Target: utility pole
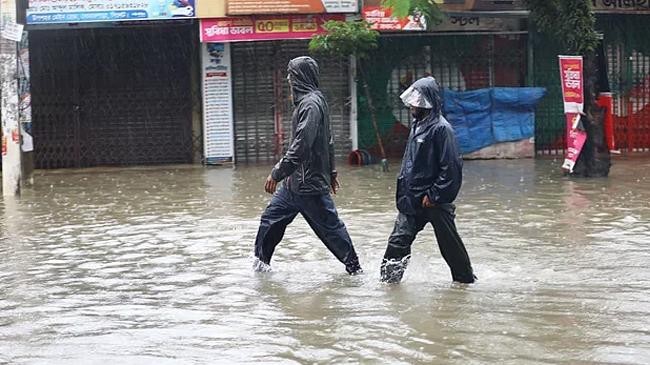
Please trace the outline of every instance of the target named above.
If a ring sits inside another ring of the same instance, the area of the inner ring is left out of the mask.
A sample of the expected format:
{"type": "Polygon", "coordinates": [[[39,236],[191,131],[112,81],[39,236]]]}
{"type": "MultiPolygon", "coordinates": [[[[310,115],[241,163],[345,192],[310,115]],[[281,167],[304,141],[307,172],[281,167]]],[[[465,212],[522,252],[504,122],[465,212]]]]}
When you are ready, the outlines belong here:
{"type": "Polygon", "coordinates": [[[17,43],[22,36],[22,26],[16,25],[16,0],[0,0],[0,11],[2,23],[2,35],[0,39],[0,61],[1,95],[2,143],[2,173],[3,187],[2,191],[4,196],[15,196],[20,195],[21,170],[21,135],[19,121],[18,79],[17,43]]]}

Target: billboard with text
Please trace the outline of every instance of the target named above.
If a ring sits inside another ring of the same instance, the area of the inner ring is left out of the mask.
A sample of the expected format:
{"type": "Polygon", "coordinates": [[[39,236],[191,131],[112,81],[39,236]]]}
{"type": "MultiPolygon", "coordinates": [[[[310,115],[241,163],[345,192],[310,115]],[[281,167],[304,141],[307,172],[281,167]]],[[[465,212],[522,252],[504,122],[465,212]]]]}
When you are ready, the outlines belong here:
{"type": "Polygon", "coordinates": [[[358,0],[227,0],[226,14],[230,16],[235,15],[253,15],[276,14],[314,14],[337,13],[357,13],[359,9],[358,0]]]}
{"type": "Polygon", "coordinates": [[[192,18],[196,16],[195,9],[195,0],[30,0],[26,18],[28,24],[45,24],[68,23],[99,22],[129,21],[140,20],[157,20],[177,18],[192,18]]]}

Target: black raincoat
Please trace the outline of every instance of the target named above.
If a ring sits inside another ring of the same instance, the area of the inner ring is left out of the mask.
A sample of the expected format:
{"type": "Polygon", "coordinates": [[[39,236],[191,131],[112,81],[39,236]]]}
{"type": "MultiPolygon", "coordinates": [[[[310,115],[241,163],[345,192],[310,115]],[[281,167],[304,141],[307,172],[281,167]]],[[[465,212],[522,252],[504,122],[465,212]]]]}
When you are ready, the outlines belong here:
{"type": "Polygon", "coordinates": [[[451,203],[456,199],[462,183],[462,163],[453,129],[447,120],[440,114],[441,108],[441,99],[439,87],[434,78],[428,77],[417,81],[413,85],[433,106],[431,113],[422,121],[413,121],[404,155],[400,173],[398,179],[396,197],[398,211],[405,214],[414,215],[421,209],[423,197],[428,195],[430,201],[435,204],[451,203]]]}
{"type": "Polygon", "coordinates": [[[450,267],[453,281],[471,283],[476,280],[467,251],[455,225],[455,206],[453,202],[457,197],[462,181],[462,162],[453,130],[451,126],[440,113],[441,107],[441,100],[438,83],[431,76],[417,81],[412,85],[433,107],[429,115],[421,120],[414,120],[410,133],[398,181],[396,197],[399,212],[385,252],[380,271],[382,282],[396,283],[401,281],[411,256],[411,246],[417,235],[429,223],[433,225],[435,234],[442,256],[450,267]],[[423,207],[423,197],[427,195],[433,207],[427,208],[423,207]]]}
{"type": "Polygon", "coordinates": [[[270,203],[262,215],[255,244],[256,270],[264,271],[269,264],[276,247],[282,239],[286,228],[300,213],[318,237],[344,266],[349,274],[356,274],[361,272],[359,260],[345,225],[339,218],[330,192],[331,180],[336,173],[334,169],[334,148],[331,136],[328,106],[323,95],[318,89],[319,69],[315,61],[308,57],[299,57],[289,62],[288,70],[293,94],[293,99],[296,106],[292,119],[294,135],[292,142],[285,155],[272,170],[272,178],[276,181],[286,180],[284,184],[275,193],[270,203]]]}
{"type": "Polygon", "coordinates": [[[334,160],[334,146],[330,128],[329,108],[324,96],[319,89],[319,68],[315,61],[308,57],[300,57],[289,62],[288,71],[291,84],[295,108],[292,119],[293,140],[284,156],[276,165],[272,172],[272,177],[276,182],[287,178],[285,184],[292,191],[299,194],[320,194],[329,193],[330,189],[332,176],[336,174],[334,160]]]}

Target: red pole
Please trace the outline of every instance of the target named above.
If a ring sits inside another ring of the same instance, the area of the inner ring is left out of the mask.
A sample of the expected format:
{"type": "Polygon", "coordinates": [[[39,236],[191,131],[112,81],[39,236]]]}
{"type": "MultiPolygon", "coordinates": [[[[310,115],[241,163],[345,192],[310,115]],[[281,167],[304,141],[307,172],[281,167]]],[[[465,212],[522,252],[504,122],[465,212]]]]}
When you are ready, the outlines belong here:
{"type": "Polygon", "coordinates": [[[601,92],[597,100],[597,104],[605,109],[604,124],[604,130],[606,143],[610,152],[616,149],[615,142],[614,130],[613,109],[613,98],[611,92],[601,92]]]}
{"type": "Polygon", "coordinates": [[[630,153],[633,151],[633,135],[632,131],[633,117],[633,110],[632,103],[628,97],[627,110],[626,126],[627,148],[627,152],[630,153]]]}

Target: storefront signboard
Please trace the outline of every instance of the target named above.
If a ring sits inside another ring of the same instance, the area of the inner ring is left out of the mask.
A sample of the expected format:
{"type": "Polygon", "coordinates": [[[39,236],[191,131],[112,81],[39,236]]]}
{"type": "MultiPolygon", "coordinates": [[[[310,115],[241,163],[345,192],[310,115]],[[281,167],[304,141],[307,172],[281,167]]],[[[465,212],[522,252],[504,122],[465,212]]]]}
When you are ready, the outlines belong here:
{"type": "Polygon", "coordinates": [[[46,24],[69,23],[129,21],[140,20],[157,20],[177,18],[195,18],[195,0],[29,0],[29,6],[27,10],[27,24],[46,24]]]}

